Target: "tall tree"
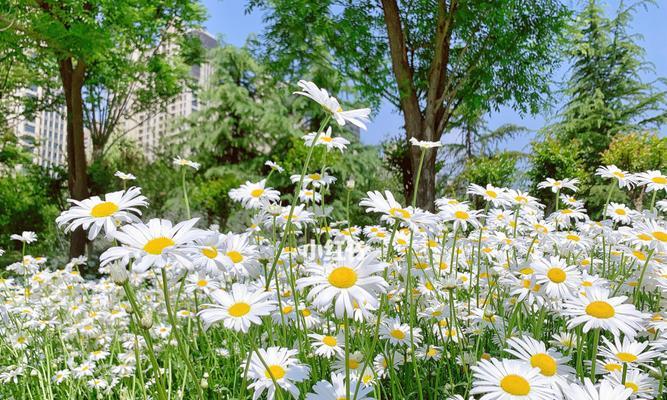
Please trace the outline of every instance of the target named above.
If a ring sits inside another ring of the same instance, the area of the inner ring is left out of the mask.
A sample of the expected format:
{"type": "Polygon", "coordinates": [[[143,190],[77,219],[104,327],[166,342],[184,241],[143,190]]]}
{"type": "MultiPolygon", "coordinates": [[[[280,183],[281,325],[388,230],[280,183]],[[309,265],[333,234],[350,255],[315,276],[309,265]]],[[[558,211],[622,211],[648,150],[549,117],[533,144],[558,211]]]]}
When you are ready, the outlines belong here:
{"type": "Polygon", "coordinates": [[[579,15],[571,33],[567,51],[573,60],[570,76],[564,89],[567,100],[557,123],[546,129],[565,142],[578,141],[586,168],[590,172],[600,164],[602,152],[607,149],[614,136],[623,132],[639,131],[659,127],[667,121],[667,92],[661,80],[645,81],[644,74],[649,75],[653,72],[652,65],[644,60],[644,49],[636,43],[641,38],[629,31],[629,25],[635,12],[641,7],[648,7],[653,1],[635,1],[629,6],[622,0],[614,18],[607,18],[603,8],[597,0],[589,0],[579,15]]]}
{"type": "MultiPolygon", "coordinates": [[[[537,0],[529,2],[514,0],[498,2],[479,0],[366,0],[346,1],[326,0],[315,2],[304,0],[249,0],[249,8],[265,9],[267,26],[263,39],[263,51],[281,74],[301,74],[308,63],[322,61],[320,49],[324,46],[329,48],[333,65],[360,88],[367,98],[378,104],[381,99],[387,100],[403,113],[406,143],[412,137],[422,140],[437,141],[449,128],[458,108],[464,104],[470,109],[491,109],[502,104],[510,104],[522,111],[536,112],[545,100],[550,73],[558,61],[556,47],[568,13],[558,0],[537,0]]],[[[419,188],[418,206],[432,210],[435,196],[435,175],[436,151],[427,152],[419,188]]],[[[418,164],[420,153],[418,149],[413,149],[407,154],[410,177],[418,164]]]]}
{"type": "MultiPolygon", "coordinates": [[[[119,48],[126,50],[125,43],[150,43],[155,44],[162,30],[174,26],[185,26],[199,20],[202,14],[199,4],[190,0],[161,0],[157,1],[139,0],[36,0],[32,1],[10,0],[2,4],[0,11],[0,20],[6,28],[0,31],[0,45],[15,47],[31,53],[35,59],[53,60],[56,64],[66,105],[67,123],[67,140],[68,188],[72,198],[79,200],[88,197],[87,172],[84,133],[84,87],[91,71],[104,70],[103,65],[116,58],[110,56],[119,48]]],[[[79,229],[72,233],[70,245],[70,256],[78,256],[85,252],[85,238],[83,230],[79,229]]]]}

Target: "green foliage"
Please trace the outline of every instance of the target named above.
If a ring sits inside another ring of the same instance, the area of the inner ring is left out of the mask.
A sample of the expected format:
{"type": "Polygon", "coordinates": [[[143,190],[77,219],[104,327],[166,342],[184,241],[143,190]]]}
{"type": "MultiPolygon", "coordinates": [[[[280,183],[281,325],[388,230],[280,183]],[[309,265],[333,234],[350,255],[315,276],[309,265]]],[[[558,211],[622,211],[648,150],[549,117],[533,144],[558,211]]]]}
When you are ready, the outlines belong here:
{"type": "Polygon", "coordinates": [[[602,162],[606,165],[614,164],[620,168],[632,172],[641,172],[649,170],[663,170],[667,169],[667,138],[661,137],[654,133],[644,132],[635,132],[631,133],[617,135],[612,141],[608,148],[602,155],[602,162]]]}
{"type": "Polygon", "coordinates": [[[538,189],[537,185],[548,178],[560,179],[569,178],[579,178],[584,185],[589,178],[582,160],[582,147],[575,141],[568,143],[563,143],[551,135],[546,135],[543,139],[532,142],[531,147],[530,159],[531,165],[526,174],[531,183],[530,190],[531,194],[537,197],[545,204],[551,204],[554,200],[553,193],[538,189]]]}
{"type": "Polygon", "coordinates": [[[498,187],[508,187],[512,185],[517,172],[516,166],[519,155],[511,152],[501,152],[490,156],[484,156],[473,158],[467,161],[462,176],[467,183],[475,183],[483,186],[487,184],[491,184],[498,187]]]}

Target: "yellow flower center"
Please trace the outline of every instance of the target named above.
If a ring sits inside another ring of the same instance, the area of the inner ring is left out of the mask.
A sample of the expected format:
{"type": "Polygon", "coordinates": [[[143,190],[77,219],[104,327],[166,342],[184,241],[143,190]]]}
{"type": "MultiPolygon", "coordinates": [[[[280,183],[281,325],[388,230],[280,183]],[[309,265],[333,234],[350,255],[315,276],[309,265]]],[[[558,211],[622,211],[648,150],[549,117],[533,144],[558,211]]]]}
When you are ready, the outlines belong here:
{"type": "Polygon", "coordinates": [[[360,365],[359,362],[353,359],[349,359],[348,365],[349,369],[357,369],[359,366],[360,365]]]}
{"type": "Polygon", "coordinates": [[[309,317],[312,313],[311,311],[307,309],[303,309],[302,311],[301,309],[301,313],[303,317],[309,317]]]}
{"type": "Polygon", "coordinates": [[[226,253],[227,257],[229,257],[233,263],[240,263],[244,259],[242,254],[240,252],[236,251],[230,251],[226,253]]]}
{"type": "Polygon", "coordinates": [[[519,272],[524,275],[529,275],[533,273],[534,271],[533,269],[529,267],[522,268],[519,272]]]}
{"type": "Polygon", "coordinates": [[[618,216],[619,215],[623,216],[627,214],[625,210],[621,208],[619,208],[615,210],[615,212],[618,216]]]}
{"type": "Polygon", "coordinates": [[[112,215],[119,210],[118,205],[112,202],[107,201],[96,205],[92,208],[90,213],[92,217],[98,218],[102,218],[107,217],[112,215]]]}
{"type": "Polygon", "coordinates": [[[616,171],[612,173],[615,177],[623,179],[624,177],[625,179],[625,174],[619,171],[616,171]]]}
{"type": "Polygon", "coordinates": [[[470,216],[469,215],[467,212],[463,211],[456,211],[454,214],[455,218],[463,220],[468,220],[470,216]]]}
{"type": "Polygon", "coordinates": [[[646,256],[643,252],[636,250],[635,252],[634,250],[632,254],[638,259],[642,261],[646,260],[647,257],[646,256]]]}
{"type": "Polygon", "coordinates": [[[432,347],[428,349],[426,353],[427,356],[432,357],[436,356],[438,353],[437,349],[436,349],[432,347]]]}
{"type": "Polygon", "coordinates": [[[249,312],[251,308],[249,304],[244,302],[237,302],[227,309],[230,316],[237,317],[241,317],[249,313],[249,312]]]}
{"type": "Polygon", "coordinates": [[[599,319],[606,319],[614,317],[615,313],[615,309],[610,304],[605,301],[593,301],[587,306],[585,310],[586,314],[599,319]]]}
{"type": "Polygon", "coordinates": [[[633,393],[636,393],[639,389],[638,385],[633,382],[627,382],[626,380],[625,387],[628,388],[632,389],[633,393]]]}
{"type": "Polygon", "coordinates": [[[338,288],[345,289],[349,288],[355,285],[357,280],[357,274],[354,270],[350,268],[345,266],[340,267],[336,268],[329,274],[328,279],[329,283],[333,286],[338,288]]]}
{"type": "Polygon", "coordinates": [[[566,279],[566,273],[562,269],[557,267],[553,267],[548,270],[547,275],[547,276],[552,282],[557,283],[561,283],[565,281],[566,279]]]}
{"type": "Polygon", "coordinates": [[[608,363],[604,365],[605,370],[610,371],[608,372],[618,371],[622,369],[622,367],[620,364],[612,363],[608,363]]]}
{"type": "Polygon", "coordinates": [[[667,177],[659,176],[651,178],[651,180],[653,183],[662,184],[667,184],[667,177]]]}
{"type": "Polygon", "coordinates": [[[154,255],[158,255],[162,254],[163,250],[168,247],[172,246],[176,243],[170,238],[166,237],[158,237],[150,240],[144,245],[143,250],[150,254],[154,255]]]}
{"type": "Polygon", "coordinates": [[[289,305],[282,307],[282,313],[284,314],[288,314],[292,312],[293,308],[293,306],[289,305]]]}
{"type": "Polygon", "coordinates": [[[662,242],[667,242],[667,233],[665,232],[659,231],[655,231],[651,233],[656,239],[662,242]]]}
{"type": "Polygon", "coordinates": [[[329,136],[324,136],[320,139],[324,142],[328,143],[332,142],[333,138],[329,136]]]}
{"type": "Polygon", "coordinates": [[[637,356],[631,353],[624,352],[620,352],[616,354],[616,356],[619,360],[623,362],[630,363],[635,361],[639,358],[637,356]]]}
{"type": "Polygon", "coordinates": [[[494,199],[497,198],[497,193],[494,191],[490,190],[486,190],[485,192],[487,196],[488,196],[494,199]]]}
{"type": "Polygon", "coordinates": [[[579,236],[574,234],[569,234],[565,237],[569,240],[577,242],[581,240],[579,236]]]}
{"type": "Polygon", "coordinates": [[[592,282],[588,281],[583,281],[582,284],[583,287],[592,287],[592,282]]]}
{"type": "Polygon", "coordinates": [[[392,329],[390,333],[391,336],[399,340],[401,340],[405,338],[405,333],[402,331],[398,329],[392,329]]]}
{"type": "Polygon", "coordinates": [[[197,286],[202,287],[206,287],[208,285],[208,281],[204,279],[202,279],[197,282],[197,286]]]}
{"type": "Polygon", "coordinates": [[[570,209],[564,209],[561,211],[562,213],[563,214],[569,215],[567,214],[571,214],[574,212],[570,209]]]}
{"type": "Polygon", "coordinates": [[[268,368],[265,372],[265,376],[270,379],[272,378],[276,380],[280,379],[284,377],[286,373],[285,369],[278,365],[272,365],[268,367],[268,368]]]}
{"type": "Polygon", "coordinates": [[[213,259],[217,257],[218,253],[217,249],[213,247],[207,247],[203,249],[202,250],[202,254],[208,258],[211,259],[213,259]]]}
{"type": "Polygon", "coordinates": [[[519,396],[524,396],[530,393],[531,388],[529,382],[524,378],[518,375],[512,374],[506,376],[501,380],[500,385],[503,390],[508,393],[512,395],[519,396]]]}
{"type": "Polygon", "coordinates": [[[259,188],[252,190],[250,194],[252,195],[251,196],[255,198],[259,198],[264,192],[264,189],[260,188],[259,188]]]}
{"type": "Polygon", "coordinates": [[[394,217],[396,217],[406,219],[410,218],[410,214],[407,210],[399,208],[391,208],[388,213],[394,217]]]}
{"type": "Polygon", "coordinates": [[[333,347],[337,345],[337,339],[333,336],[326,336],[321,340],[323,341],[321,342],[330,347],[333,347]]]}
{"type": "Polygon", "coordinates": [[[314,173],[307,176],[312,180],[317,181],[321,179],[321,175],[318,173],[314,173]]]}
{"type": "Polygon", "coordinates": [[[539,368],[542,374],[546,376],[553,376],[557,371],[557,364],[553,357],[547,354],[543,353],[539,353],[532,356],[530,359],[531,366],[539,368]]]}

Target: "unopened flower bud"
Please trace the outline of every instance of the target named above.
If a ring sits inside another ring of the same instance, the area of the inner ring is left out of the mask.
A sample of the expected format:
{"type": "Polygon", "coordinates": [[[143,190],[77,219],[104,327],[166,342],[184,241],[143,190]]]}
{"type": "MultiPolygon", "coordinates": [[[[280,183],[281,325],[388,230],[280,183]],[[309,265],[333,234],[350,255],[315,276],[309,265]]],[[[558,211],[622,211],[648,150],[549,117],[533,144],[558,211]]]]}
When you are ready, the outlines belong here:
{"type": "Polygon", "coordinates": [[[351,190],[355,188],[356,183],[354,179],[350,179],[346,181],[346,188],[350,190],[351,190]]]}
{"type": "Polygon", "coordinates": [[[128,271],[124,266],[119,263],[113,263],[110,268],[110,276],[112,281],[116,284],[120,286],[124,285],[128,281],[129,277],[128,271]]]}
{"type": "Polygon", "coordinates": [[[140,326],[145,329],[150,329],[153,325],[152,311],[147,311],[143,316],[140,321],[140,326]]]}
{"type": "Polygon", "coordinates": [[[207,389],[209,385],[208,382],[209,381],[205,378],[202,378],[200,381],[200,387],[203,389],[207,389]]]}

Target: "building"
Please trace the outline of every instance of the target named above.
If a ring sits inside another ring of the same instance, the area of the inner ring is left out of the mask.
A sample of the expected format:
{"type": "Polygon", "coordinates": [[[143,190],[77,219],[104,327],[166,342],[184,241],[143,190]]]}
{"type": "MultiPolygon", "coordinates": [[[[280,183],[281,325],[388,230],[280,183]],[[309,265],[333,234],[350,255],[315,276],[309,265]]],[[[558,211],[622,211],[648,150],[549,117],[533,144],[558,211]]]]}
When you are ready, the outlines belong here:
{"type": "MultiPolygon", "coordinates": [[[[153,158],[163,147],[167,140],[180,132],[179,123],[183,118],[187,117],[200,108],[200,103],[196,92],[187,89],[157,111],[153,112],[142,112],[125,119],[121,129],[127,137],[136,142],[149,159],[153,158]]],[[[189,72],[199,88],[207,88],[213,75],[213,66],[209,63],[193,66],[189,72]]],[[[197,35],[201,41],[204,49],[209,50],[218,46],[217,40],[207,32],[194,30],[191,34],[197,35]]],[[[166,49],[167,53],[173,53],[177,51],[176,45],[167,45],[166,49]]]]}
{"type": "MultiPolygon", "coordinates": [[[[24,105],[20,104],[15,107],[10,125],[20,142],[26,150],[33,153],[35,163],[44,167],[61,166],[67,164],[67,123],[65,106],[60,106],[50,110],[38,111],[31,120],[22,115],[24,105]]],[[[43,95],[43,88],[35,87],[20,89],[19,96],[40,99],[43,95]]],[[[89,135],[85,132],[86,149],[91,149],[91,141],[89,135]]]]}

